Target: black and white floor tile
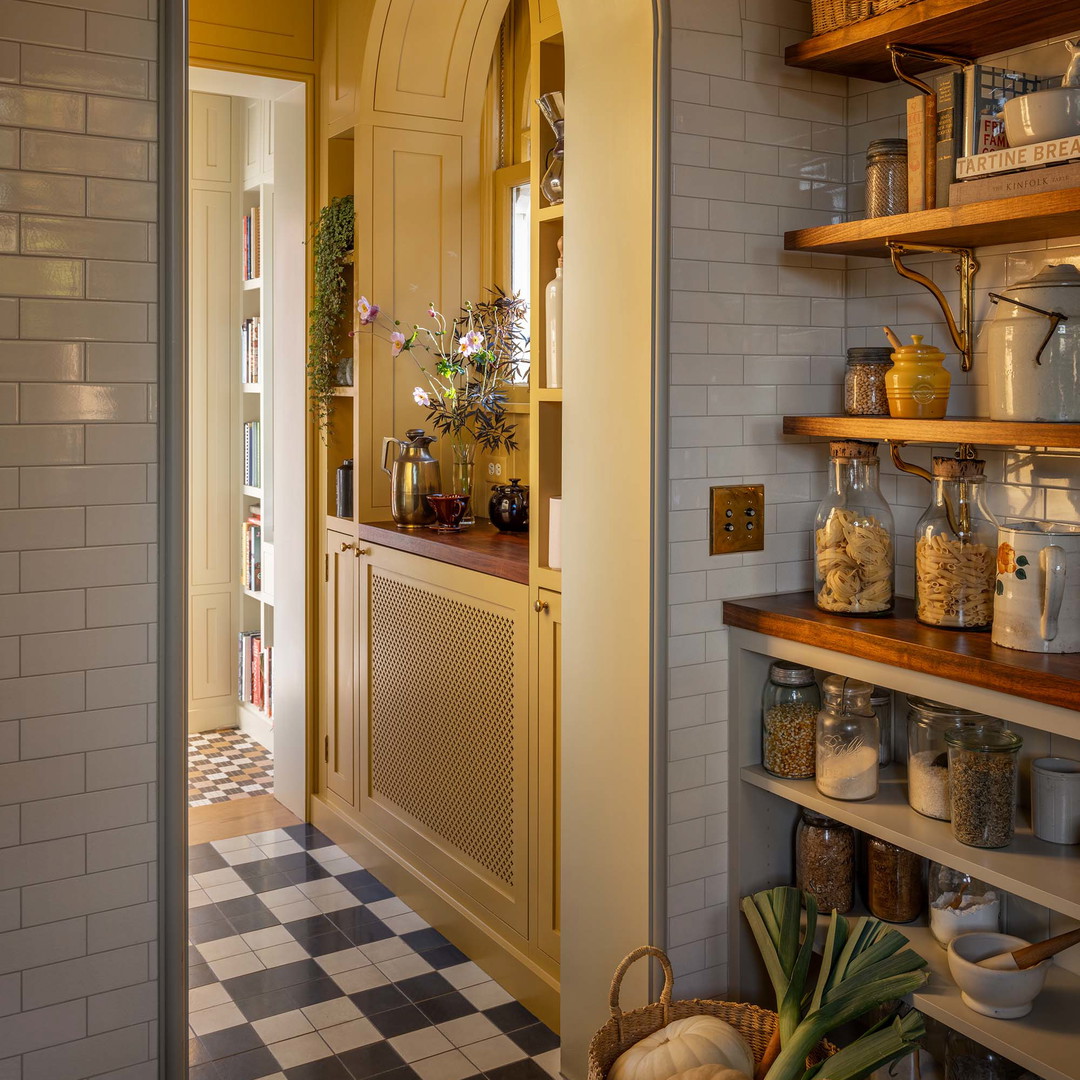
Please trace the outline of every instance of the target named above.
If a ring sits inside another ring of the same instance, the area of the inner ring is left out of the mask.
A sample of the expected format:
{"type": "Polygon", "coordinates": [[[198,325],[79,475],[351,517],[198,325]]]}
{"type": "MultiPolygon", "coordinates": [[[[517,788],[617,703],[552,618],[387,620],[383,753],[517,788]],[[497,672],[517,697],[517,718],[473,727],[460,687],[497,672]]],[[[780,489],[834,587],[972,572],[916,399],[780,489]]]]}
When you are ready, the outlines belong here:
{"type": "Polygon", "coordinates": [[[559,1038],[375,878],[311,825],[302,825],[195,846],[190,849],[190,1080],[558,1080],[559,1038]]]}
{"type": "Polygon", "coordinates": [[[274,794],[274,774],[272,753],[238,729],[221,729],[188,734],[188,807],[200,807],[256,795],[274,794]]]}

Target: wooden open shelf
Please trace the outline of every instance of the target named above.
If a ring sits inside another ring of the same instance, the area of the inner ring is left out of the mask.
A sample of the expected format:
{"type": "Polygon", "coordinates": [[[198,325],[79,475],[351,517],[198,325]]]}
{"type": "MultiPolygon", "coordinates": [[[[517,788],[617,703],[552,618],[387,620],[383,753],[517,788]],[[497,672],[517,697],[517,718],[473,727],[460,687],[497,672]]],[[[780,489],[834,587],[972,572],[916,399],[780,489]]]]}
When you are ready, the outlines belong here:
{"type": "MultiPolygon", "coordinates": [[[[1080,24],[1075,0],[921,0],[871,18],[794,44],[785,49],[786,64],[887,83],[895,79],[886,49],[888,43],[918,45],[932,50],[973,59],[1074,32],[1080,24]]],[[[904,65],[907,72],[925,71],[941,65],[928,61],[907,60],[904,65]]]]}
{"type": "Polygon", "coordinates": [[[723,615],[727,625],[874,661],[1073,710],[1080,710],[1080,654],[1041,654],[1005,649],[992,643],[990,633],[953,631],[925,626],[915,619],[913,601],[898,597],[893,616],[861,618],[827,614],[816,608],[812,592],[798,592],[724,602],[723,615]]]}
{"type": "Polygon", "coordinates": [[[887,241],[955,247],[1014,244],[1080,234],[1080,188],[1040,193],[861,220],[795,230],[785,233],[785,249],[888,258],[887,241]]]}
{"type": "Polygon", "coordinates": [[[537,211],[537,217],[540,222],[559,221],[563,220],[563,203],[541,206],[537,211]]]}
{"type": "Polygon", "coordinates": [[[986,446],[1024,446],[1066,448],[1080,448],[1080,424],[1004,422],[974,417],[954,417],[941,420],[908,420],[883,417],[866,417],[839,415],[784,416],[782,430],[785,435],[800,435],[839,439],[858,439],[950,445],[964,443],[986,446]]]}

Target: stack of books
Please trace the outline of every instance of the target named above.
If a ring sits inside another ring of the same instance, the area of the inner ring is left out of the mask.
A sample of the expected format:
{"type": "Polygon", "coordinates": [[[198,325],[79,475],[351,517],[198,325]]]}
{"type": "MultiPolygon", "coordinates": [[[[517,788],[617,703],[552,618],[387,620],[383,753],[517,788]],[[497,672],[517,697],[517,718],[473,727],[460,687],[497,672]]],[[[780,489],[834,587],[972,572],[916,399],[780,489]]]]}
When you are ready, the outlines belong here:
{"type": "Polygon", "coordinates": [[[243,587],[248,591],[256,593],[261,591],[262,583],[261,520],[261,506],[257,504],[250,507],[248,516],[242,526],[242,556],[241,579],[243,587]]]}
{"type": "Polygon", "coordinates": [[[242,271],[244,281],[255,280],[261,277],[261,214],[259,206],[255,206],[242,220],[242,271]]]}
{"type": "Polygon", "coordinates": [[[261,486],[261,421],[255,420],[245,422],[243,426],[244,452],[244,485],[257,488],[261,486]]]}
{"type": "Polygon", "coordinates": [[[978,156],[963,157],[956,161],[956,182],[951,184],[949,191],[949,205],[953,206],[1020,195],[1080,187],[1080,136],[998,150],[978,156]]]}
{"type": "Polygon", "coordinates": [[[241,333],[242,382],[249,384],[256,384],[260,382],[261,360],[260,319],[257,315],[243,320],[241,333]]]}
{"type": "Polygon", "coordinates": [[[238,697],[241,702],[249,704],[266,713],[267,717],[272,717],[272,648],[263,649],[262,636],[258,631],[244,631],[239,634],[238,680],[238,697]]]}

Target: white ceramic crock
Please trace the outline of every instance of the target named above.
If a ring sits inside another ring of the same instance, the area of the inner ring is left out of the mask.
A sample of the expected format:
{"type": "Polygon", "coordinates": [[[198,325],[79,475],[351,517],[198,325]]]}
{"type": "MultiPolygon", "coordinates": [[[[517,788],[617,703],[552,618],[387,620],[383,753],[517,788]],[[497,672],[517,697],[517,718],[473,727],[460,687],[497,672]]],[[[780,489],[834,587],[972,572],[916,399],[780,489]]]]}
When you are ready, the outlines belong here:
{"type": "Polygon", "coordinates": [[[1004,103],[1003,116],[1006,136],[1009,147],[1017,147],[1036,143],[1063,139],[1080,134],[1080,88],[1062,86],[1034,92],[1012,98],[1004,103]]]}
{"type": "Polygon", "coordinates": [[[1015,284],[994,295],[998,299],[988,331],[988,375],[990,416],[992,420],[1070,422],[1080,421],[1080,271],[1070,264],[1050,265],[1030,280],[1015,284]],[[1066,316],[1051,332],[1051,319],[1030,307],[1066,316]]]}
{"type": "Polygon", "coordinates": [[[1080,526],[1031,521],[1000,528],[998,536],[999,541],[992,638],[994,644],[1023,651],[1050,653],[1080,652],[1080,526]]]}

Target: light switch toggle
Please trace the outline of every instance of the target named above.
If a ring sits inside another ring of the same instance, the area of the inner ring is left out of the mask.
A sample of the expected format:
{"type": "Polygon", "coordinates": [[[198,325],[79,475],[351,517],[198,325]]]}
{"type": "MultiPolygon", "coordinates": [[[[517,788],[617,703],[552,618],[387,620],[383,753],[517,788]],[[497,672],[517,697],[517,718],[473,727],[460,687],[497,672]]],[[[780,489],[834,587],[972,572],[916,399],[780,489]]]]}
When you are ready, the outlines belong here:
{"type": "Polygon", "coordinates": [[[764,485],[742,485],[710,488],[710,555],[760,550],[764,549],[764,526],[758,527],[758,521],[764,513],[764,485]],[[735,528],[735,519],[742,520],[743,528],[735,528]]]}

